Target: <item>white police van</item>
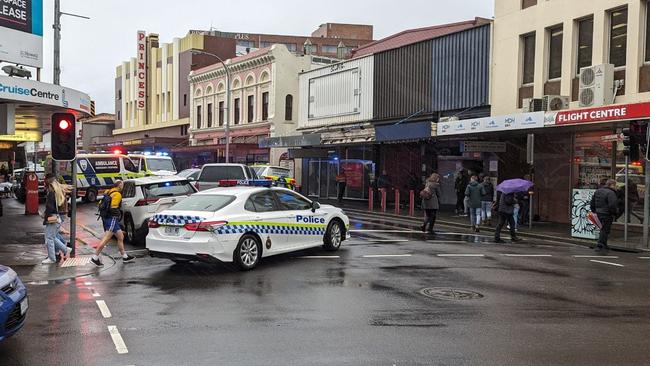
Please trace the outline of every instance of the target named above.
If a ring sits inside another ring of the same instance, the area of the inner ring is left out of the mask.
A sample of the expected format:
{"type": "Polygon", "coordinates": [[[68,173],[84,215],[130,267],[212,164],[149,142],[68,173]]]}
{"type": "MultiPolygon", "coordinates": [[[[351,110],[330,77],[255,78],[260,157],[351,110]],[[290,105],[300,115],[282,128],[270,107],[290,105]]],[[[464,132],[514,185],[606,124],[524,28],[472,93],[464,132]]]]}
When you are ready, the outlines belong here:
{"type": "Polygon", "coordinates": [[[272,182],[267,180],[241,181],[219,181],[220,187],[194,194],[183,201],[149,219],[149,232],[145,243],[152,257],[166,258],[178,263],[197,261],[206,262],[233,262],[246,271],[257,266],[261,258],[320,246],[329,251],[338,250],[342,242],[349,237],[349,219],[341,209],[327,205],[322,206],[289,189],[270,186],[272,182]]]}

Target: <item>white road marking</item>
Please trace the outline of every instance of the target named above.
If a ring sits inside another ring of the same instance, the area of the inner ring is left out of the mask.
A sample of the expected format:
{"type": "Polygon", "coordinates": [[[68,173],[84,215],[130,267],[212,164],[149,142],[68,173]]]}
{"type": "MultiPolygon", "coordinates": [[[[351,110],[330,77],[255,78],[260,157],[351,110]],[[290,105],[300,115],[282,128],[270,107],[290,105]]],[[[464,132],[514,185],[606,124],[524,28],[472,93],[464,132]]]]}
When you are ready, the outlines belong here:
{"type": "Polygon", "coordinates": [[[617,259],[620,257],[616,256],[607,256],[589,255],[575,255],[572,257],[577,258],[606,258],[617,259]]]}
{"type": "Polygon", "coordinates": [[[112,317],[111,313],[106,304],[104,300],[96,300],[96,302],[99,308],[101,313],[104,318],[110,318],[112,317]]]}
{"type": "Polygon", "coordinates": [[[399,239],[379,239],[367,238],[366,242],[409,242],[409,240],[399,239]]]}
{"type": "Polygon", "coordinates": [[[486,255],[482,254],[437,254],[438,257],[483,257],[486,255]]]}
{"type": "Polygon", "coordinates": [[[639,259],[650,259],[650,257],[639,257],[639,259]]]}
{"type": "Polygon", "coordinates": [[[421,231],[409,230],[381,230],[361,229],[352,229],[348,231],[351,233],[362,233],[366,232],[373,233],[422,233],[421,231]]]}
{"type": "Polygon", "coordinates": [[[363,255],[363,258],[378,258],[397,257],[410,257],[413,255],[409,254],[379,254],[375,255],[363,255]]]}
{"type": "Polygon", "coordinates": [[[128,353],[128,350],[124,341],[116,326],[112,325],[108,325],[108,330],[110,334],[118,354],[124,354],[128,353]]]}
{"type": "Polygon", "coordinates": [[[624,267],[624,265],[619,264],[615,263],[602,261],[596,260],[590,260],[590,262],[605,264],[620,267],[624,267]]]}
{"type": "Polygon", "coordinates": [[[339,256],[301,256],[295,258],[308,259],[336,259],[341,257],[339,256]]]}
{"type": "Polygon", "coordinates": [[[91,290],[92,296],[95,297],[101,297],[101,296],[96,290],[92,289],[91,290]]]}
{"type": "Polygon", "coordinates": [[[552,257],[552,255],[548,254],[503,254],[503,256],[510,257],[552,257]]]}
{"type": "Polygon", "coordinates": [[[84,282],[84,285],[87,286],[91,286],[94,284],[91,282],[84,282]]]}

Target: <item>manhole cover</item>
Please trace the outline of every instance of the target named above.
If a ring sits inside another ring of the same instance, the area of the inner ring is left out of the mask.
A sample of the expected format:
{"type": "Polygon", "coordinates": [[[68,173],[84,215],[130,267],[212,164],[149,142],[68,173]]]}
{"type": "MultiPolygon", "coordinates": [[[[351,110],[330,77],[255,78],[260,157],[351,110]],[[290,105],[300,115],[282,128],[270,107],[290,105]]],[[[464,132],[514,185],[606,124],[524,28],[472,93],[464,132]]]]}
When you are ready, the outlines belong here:
{"type": "Polygon", "coordinates": [[[431,298],[445,300],[469,300],[480,299],[484,297],[482,294],[472,291],[460,289],[448,288],[425,288],[420,290],[420,294],[431,298]]]}

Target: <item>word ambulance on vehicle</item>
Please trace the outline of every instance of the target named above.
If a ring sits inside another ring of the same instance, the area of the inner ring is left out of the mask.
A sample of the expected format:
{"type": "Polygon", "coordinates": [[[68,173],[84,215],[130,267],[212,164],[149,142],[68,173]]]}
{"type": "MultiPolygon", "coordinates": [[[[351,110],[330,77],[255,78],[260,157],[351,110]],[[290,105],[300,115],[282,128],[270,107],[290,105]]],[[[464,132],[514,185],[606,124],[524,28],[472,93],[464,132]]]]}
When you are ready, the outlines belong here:
{"type": "Polygon", "coordinates": [[[99,195],[103,195],[104,191],[111,188],[115,181],[143,177],[145,174],[140,171],[128,156],[121,154],[77,154],[77,187],[78,196],[83,198],[84,202],[96,202],[99,195]]]}
{"type": "Polygon", "coordinates": [[[338,250],[342,242],[349,237],[349,219],[341,209],[313,201],[289,189],[272,186],[273,182],[266,180],[241,181],[230,180],[219,182],[220,187],[196,193],[166,210],[154,215],[149,221],[149,232],[145,243],[151,257],[167,258],[177,263],[199,262],[232,262],[244,270],[254,269],[264,257],[321,246],[328,251],[338,250]]]}

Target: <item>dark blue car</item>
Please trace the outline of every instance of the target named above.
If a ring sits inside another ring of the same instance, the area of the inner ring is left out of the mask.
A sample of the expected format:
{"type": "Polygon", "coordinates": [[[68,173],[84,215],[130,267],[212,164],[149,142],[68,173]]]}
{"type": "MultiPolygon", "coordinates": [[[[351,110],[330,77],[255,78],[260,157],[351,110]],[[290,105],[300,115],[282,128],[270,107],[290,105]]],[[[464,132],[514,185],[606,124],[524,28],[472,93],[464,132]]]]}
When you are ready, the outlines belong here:
{"type": "Polygon", "coordinates": [[[18,277],[15,271],[8,267],[0,265],[0,342],[18,332],[24,325],[27,313],[28,306],[27,289],[18,277]]]}

